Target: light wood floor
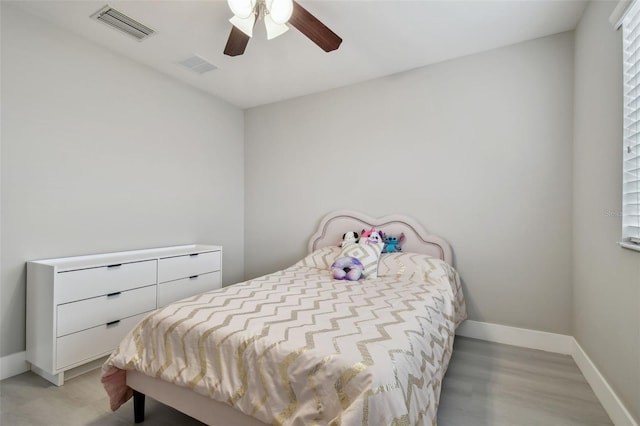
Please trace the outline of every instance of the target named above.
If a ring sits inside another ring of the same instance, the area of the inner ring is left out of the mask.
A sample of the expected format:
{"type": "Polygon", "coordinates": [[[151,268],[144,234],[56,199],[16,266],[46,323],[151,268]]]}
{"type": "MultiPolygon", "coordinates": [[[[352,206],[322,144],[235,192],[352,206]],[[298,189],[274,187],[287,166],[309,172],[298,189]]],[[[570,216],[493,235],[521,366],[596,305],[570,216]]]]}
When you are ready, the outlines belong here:
{"type": "Polygon", "coordinates": [[[456,337],[452,359],[444,380],[438,415],[438,426],[516,425],[520,426],[613,425],[611,421],[573,360],[570,356],[504,345],[466,338],[456,337]]]}
{"type": "MultiPolygon", "coordinates": [[[[568,356],[486,342],[457,336],[451,361],[443,386],[438,417],[438,426],[510,426],[613,425],[572,359],[568,356]]],[[[133,409],[130,401],[114,413],[110,412],[106,395],[100,383],[100,370],[95,370],[67,382],[59,388],[30,372],[13,377],[0,382],[0,426],[41,425],[53,426],[94,425],[133,425],[133,409]]],[[[147,398],[146,419],[144,425],[201,425],[197,421],[147,398]]]]}

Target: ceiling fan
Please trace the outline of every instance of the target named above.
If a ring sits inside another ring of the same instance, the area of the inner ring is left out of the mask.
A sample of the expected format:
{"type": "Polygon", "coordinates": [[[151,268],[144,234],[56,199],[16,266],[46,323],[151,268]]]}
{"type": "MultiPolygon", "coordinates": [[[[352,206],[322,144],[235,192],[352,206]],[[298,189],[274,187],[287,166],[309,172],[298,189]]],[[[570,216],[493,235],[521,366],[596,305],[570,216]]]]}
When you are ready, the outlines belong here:
{"type": "Polygon", "coordinates": [[[336,50],[341,45],[342,39],[294,0],[227,0],[234,15],[230,20],[233,26],[223,53],[229,56],[237,56],[243,54],[252,35],[254,24],[262,18],[266,27],[268,40],[274,38],[289,30],[287,23],[289,23],[326,52],[336,50]]]}

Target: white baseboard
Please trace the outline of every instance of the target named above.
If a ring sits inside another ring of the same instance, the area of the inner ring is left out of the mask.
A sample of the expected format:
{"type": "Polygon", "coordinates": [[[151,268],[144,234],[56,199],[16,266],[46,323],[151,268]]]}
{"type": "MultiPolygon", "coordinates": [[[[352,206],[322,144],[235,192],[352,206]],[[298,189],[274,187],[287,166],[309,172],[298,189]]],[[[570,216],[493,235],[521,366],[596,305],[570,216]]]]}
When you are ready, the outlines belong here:
{"type": "Polygon", "coordinates": [[[573,354],[573,342],[574,340],[572,336],[513,327],[490,323],[467,320],[466,319],[456,331],[458,335],[499,343],[569,355],[573,354]]]}
{"type": "Polygon", "coordinates": [[[578,367],[613,422],[617,426],[639,426],[618,396],[576,340],[571,336],[482,322],[467,320],[456,330],[456,335],[499,343],[563,354],[572,356],[578,367]]]}
{"type": "Polygon", "coordinates": [[[26,360],[26,352],[22,351],[17,353],[11,354],[0,358],[0,381],[10,377],[29,371],[29,365],[26,360]]]}
{"type": "Polygon", "coordinates": [[[574,350],[572,354],[575,361],[585,378],[590,385],[598,399],[601,403],[616,426],[638,426],[638,424],[614,391],[588,356],[577,341],[573,339],[574,350]]]}

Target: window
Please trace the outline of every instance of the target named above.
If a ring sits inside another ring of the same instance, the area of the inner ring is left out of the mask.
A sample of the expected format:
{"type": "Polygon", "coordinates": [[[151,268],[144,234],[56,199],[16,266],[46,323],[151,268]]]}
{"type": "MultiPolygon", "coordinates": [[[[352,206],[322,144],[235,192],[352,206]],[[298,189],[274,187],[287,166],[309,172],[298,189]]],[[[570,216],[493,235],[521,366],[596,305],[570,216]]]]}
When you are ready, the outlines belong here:
{"type": "Polygon", "coordinates": [[[624,102],[624,113],[623,172],[622,241],[623,246],[640,250],[640,1],[634,1],[627,10],[622,21],[623,40],[624,102]]]}

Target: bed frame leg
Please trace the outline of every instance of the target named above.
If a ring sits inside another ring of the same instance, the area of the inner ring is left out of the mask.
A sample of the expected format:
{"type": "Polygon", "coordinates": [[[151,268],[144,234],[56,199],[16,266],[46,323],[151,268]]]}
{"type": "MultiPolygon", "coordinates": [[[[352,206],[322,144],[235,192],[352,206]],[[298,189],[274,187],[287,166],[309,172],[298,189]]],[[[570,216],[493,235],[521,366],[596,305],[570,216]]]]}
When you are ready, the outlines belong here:
{"type": "Polygon", "coordinates": [[[145,412],[145,395],[133,389],[134,420],[135,424],[144,422],[145,412]]]}

